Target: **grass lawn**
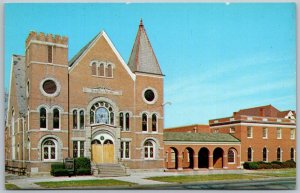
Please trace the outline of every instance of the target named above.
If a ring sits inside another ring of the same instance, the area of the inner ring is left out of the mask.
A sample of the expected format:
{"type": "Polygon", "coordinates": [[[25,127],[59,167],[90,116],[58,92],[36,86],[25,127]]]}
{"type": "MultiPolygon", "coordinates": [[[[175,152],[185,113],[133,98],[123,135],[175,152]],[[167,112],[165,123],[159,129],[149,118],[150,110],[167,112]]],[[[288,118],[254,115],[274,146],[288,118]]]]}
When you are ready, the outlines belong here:
{"type": "Polygon", "coordinates": [[[279,169],[275,170],[277,169],[265,170],[261,170],[258,172],[254,174],[256,174],[264,176],[275,177],[296,177],[296,169],[294,168],[292,169],[279,169]]]}
{"type": "Polygon", "coordinates": [[[38,182],[34,184],[36,184],[42,186],[40,187],[51,188],[70,187],[81,187],[96,186],[94,187],[101,186],[128,186],[135,185],[135,183],[126,182],[117,180],[109,179],[105,179],[103,180],[79,180],[69,181],[51,182],[38,182]]]}
{"type": "Polygon", "coordinates": [[[13,184],[10,184],[6,183],[5,186],[6,189],[9,190],[16,190],[21,189],[19,187],[13,184]]]}
{"type": "Polygon", "coordinates": [[[223,180],[235,180],[240,179],[238,180],[245,179],[257,179],[257,176],[252,175],[238,174],[214,174],[210,175],[193,175],[179,176],[175,176],[157,177],[153,177],[147,178],[147,179],[151,180],[167,182],[179,183],[196,182],[206,181],[223,180]]]}

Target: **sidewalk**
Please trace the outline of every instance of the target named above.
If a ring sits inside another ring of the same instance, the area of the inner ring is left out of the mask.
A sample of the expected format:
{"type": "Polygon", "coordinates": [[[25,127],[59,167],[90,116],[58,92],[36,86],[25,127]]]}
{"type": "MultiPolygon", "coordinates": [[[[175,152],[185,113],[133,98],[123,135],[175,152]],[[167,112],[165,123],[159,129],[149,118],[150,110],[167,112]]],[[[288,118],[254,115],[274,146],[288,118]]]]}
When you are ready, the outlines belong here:
{"type": "Polygon", "coordinates": [[[171,184],[173,183],[164,182],[160,182],[151,180],[143,179],[145,178],[157,176],[167,176],[190,175],[197,175],[220,174],[236,174],[249,173],[249,171],[241,170],[200,170],[198,171],[175,172],[162,172],[156,171],[146,172],[135,172],[130,174],[132,175],[128,176],[118,177],[105,177],[85,176],[63,177],[55,177],[51,176],[47,177],[26,177],[19,179],[12,179],[12,178],[11,174],[8,180],[7,178],[7,183],[15,184],[16,185],[22,189],[44,189],[34,183],[38,182],[47,182],[52,181],[50,182],[63,181],[84,180],[107,179],[112,179],[124,181],[129,182],[136,183],[139,185],[156,185],[171,184]]]}

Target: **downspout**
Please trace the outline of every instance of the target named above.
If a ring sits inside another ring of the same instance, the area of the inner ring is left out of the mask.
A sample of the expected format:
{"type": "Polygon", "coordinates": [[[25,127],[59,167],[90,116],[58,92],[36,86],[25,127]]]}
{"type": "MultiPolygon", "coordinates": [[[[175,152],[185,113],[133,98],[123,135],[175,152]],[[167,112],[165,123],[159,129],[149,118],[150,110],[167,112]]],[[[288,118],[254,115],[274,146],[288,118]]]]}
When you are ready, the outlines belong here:
{"type": "Polygon", "coordinates": [[[68,111],[68,115],[67,113],[68,117],[67,119],[68,121],[68,157],[70,157],[70,119],[69,121],[70,117],[70,108],[69,110],[70,105],[70,101],[69,90],[70,92],[69,87],[69,70],[68,72],[68,82],[67,80],[68,86],[68,100],[67,98],[68,102],[68,109],[67,107],[68,111]]]}
{"type": "Polygon", "coordinates": [[[25,142],[24,138],[25,136],[25,128],[24,130],[25,125],[24,120],[25,122],[24,117],[22,117],[22,128],[23,132],[22,130],[23,139],[22,152],[22,157],[23,163],[22,161],[23,164],[22,166],[24,169],[25,165],[25,150],[24,146],[25,142]]]}

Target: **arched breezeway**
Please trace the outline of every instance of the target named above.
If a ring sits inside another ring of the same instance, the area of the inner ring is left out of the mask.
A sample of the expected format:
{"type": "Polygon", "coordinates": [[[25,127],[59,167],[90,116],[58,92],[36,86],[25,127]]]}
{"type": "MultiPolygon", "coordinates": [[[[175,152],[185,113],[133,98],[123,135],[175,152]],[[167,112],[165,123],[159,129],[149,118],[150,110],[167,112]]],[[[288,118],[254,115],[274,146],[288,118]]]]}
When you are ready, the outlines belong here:
{"type": "Polygon", "coordinates": [[[169,149],[168,147],[167,156],[167,169],[178,169],[178,150],[174,147],[170,147],[169,149]]]}
{"type": "Polygon", "coordinates": [[[198,154],[198,168],[209,168],[209,150],[207,148],[203,147],[204,148],[201,148],[198,154]]]}
{"type": "Polygon", "coordinates": [[[216,148],[213,152],[213,168],[217,169],[219,168],[223,168],[223,159],[224,153],[223,149],[218,147],[219,148],[216,148]]]}
{"type": "Polygon", "coordinates": [[[183,168],[186,169],[193,169],[194,165],[194,151],[191,147],[187,147],[183,152],[183,157],[182,155],[183,163],[183,168]]]}

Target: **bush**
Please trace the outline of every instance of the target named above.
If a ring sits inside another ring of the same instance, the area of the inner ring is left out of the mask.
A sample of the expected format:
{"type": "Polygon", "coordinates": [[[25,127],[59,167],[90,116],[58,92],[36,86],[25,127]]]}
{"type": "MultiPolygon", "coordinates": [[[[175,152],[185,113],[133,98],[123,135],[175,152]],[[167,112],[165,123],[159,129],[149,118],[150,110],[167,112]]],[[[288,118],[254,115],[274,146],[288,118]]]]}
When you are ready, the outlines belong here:
{"type": "Polygon", "coordinates": [[[68,170],[67,169],[63,169],[59,168],[60,169],[55,169],[52,171],[52,175],[55,176],[68,176],[69,174],[68,170]]]}
{"type": "Polygon", "coordinates": [[[256,162],[250,162],[249,167],[249,169],[258,169],[258,163],[256,162]]]}
{"type": "Polygon", "coordinates": [[[75,166],[75,174],[78,175],[90,175],[91,173],[91,163],[89,158],[79,157],[81,158],[75,158],[74,162],[75,166]]]}
{"type": "Polygon", "coordinates": [[[57,170],[61,169],[65,169],[65,167],[64,163],[55,163],[51,164],[51,172],[50,170],[51,175],[54,175],[54,171],[57,170]]]}
{"type": "Polygon", "coordinates": [[[76,170],[76,174],[79,175],[91,175],[91,169],[88,169],[80,168],[76,170]]]}
{"type": "Polygon", "coordinates": [[[276,163],[271,163],[272,169],[278,169],[282,168],[281,165],[280,165],[276,163]]]}
{"type": "Polygon", "coordinates": [[[282,163],[282,167],[287,168],[296,168],[296,162],[292,160],[288,160],[288,161],[282,163]]]}
{"type": "Polygon", "coordinates": [[[281,166],[282,164],[282,162],[278,161],[272,161],[271,164],[276,164],[281,166]]]}

